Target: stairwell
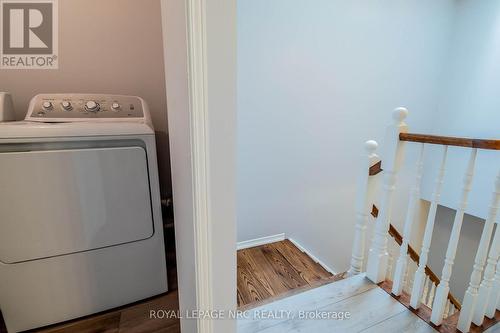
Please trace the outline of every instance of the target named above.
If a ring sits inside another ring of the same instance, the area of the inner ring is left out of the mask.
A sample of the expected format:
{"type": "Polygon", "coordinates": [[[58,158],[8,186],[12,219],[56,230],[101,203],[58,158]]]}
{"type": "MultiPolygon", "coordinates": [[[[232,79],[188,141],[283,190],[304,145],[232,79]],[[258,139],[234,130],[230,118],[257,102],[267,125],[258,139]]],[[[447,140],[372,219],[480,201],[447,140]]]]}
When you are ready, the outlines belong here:
{"type": "Polygon", "coordinates": [[[377,143],[369,140],[365,145],[366,155],[359,182],[355,231],[350,269],[346,274],[347,278],[318,286],[309,286],[288,297],[276,299],[269,303],[245,309],[244,315],[238,321],[238,333],[263,332],[404,332],[500,332],[500,228],[493,228],[497,218],[500,202],[500,170],[494,183],[489,211],[478,248],[469,285],[463,300],[458,300],[450,291],[449,284],[459,240],[460,231],[475,171],[475,160],[479,149],[500,150],[500,140],[492,139],[487,140],[445,137],[408,133],[408,127],[404,121],[408,113],[405,108],[396,108],[393,114],[393,124],[388,127],[386,147],[389,154],[383,164],[376,153],[377,143]],[[448,245],[441,275],[437,275],[427,265],[435,218],[446,167],[448,146],[463,147],[471,151],[463,181],[463,187],[448,245]],[[424,147],[429,144],[443,146],[443,150],[420,252],[410,245],[412,227],[414,223],[417,204],[420,199],[420,189],[424,160],[424,147]],[[420,143],[420,152],[409,197],[409,204],[403,232],[399,232],[391,223],[392,202],[399,169],[402,163],[404,148],[407,142],[420,143]],[[367,224],[371,217],[375,218],[375,229],[368,252],[365,245],[367,224]],[[375,200],[379,181],[382,191],[380,200],[375,200]],[[380,202],[380,207],[375,207],[374,202],[380,202]]]}

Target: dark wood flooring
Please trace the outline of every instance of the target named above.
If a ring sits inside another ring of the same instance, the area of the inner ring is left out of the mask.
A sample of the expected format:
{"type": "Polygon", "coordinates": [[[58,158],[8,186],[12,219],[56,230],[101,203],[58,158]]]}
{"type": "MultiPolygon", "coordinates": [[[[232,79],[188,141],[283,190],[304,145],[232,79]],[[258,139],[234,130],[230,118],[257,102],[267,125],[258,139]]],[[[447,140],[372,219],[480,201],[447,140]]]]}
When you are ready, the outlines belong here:
{"type": "MultiPolygon", "coordinates": [[[[150,319],[150,310],[178,310],[178,292],[175,290],[165,294],[112,310],[63,323],[40,329],[33,330],[28,332],[45,333],[161,333],[166,332],[171,333],[180,332],[180,321],[176,318],[150,319]]],[[[7,332],[0,319],[0,333],[5,333],[7,332]]]]}
{"type": "Polygon", "coordinates": [[[237,297],[238,307],[245,309],[266,303],[284,297],[343,278],[343,275],[334,276],[299,249],[289,240],[282,241],[260,246],[239,250],[237,254],[237,297]]]}
{"type": "Polygon", "coordinates": [[[40,333],[71,333],[75,332],[82,333],[155,333],[166,332],[171,333],[180,332],[180,324],[177,318],[150,319],[150,310],[178,310],[178,297],[177,290],[166,294],[117,309],[103,313],[79,319],[65,323],[41,329],[30,331],[40,333]]]}

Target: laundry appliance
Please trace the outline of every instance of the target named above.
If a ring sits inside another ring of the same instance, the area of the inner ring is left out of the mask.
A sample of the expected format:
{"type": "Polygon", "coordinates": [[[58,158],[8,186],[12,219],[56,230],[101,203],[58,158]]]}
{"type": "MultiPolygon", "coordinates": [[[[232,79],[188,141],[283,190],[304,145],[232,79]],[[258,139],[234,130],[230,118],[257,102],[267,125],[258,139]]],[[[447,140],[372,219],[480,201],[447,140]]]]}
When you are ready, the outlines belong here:
{"type": "Polygon", "coordinates": [[[92,94],[40,94],[32,99],[24,121],[0,123],[0,307],[9,332],[15,332],[53,324],[95,313],[144,299],[168,291],[154,131],[147,105],[142,98],[131,96],[92,94]]]}

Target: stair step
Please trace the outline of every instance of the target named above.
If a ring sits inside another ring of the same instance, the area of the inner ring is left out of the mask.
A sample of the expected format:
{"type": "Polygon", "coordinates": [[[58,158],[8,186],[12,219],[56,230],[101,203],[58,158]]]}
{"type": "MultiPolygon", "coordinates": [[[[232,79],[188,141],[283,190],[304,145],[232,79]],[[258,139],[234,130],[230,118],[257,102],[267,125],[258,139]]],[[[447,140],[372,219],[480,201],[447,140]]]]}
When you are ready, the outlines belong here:
{"type": "Polygon", "coordinates": [[[345,279],[347,275],[347,272],[343,272],[321,280],[319,280],[311,284],[296,288],[284,293],[274,296],[268,298],[264,300],[254,302],[249,304],[243,305],[238,307],[238,310],[242,311],[246,311],[255,308],[280,300],[314,289],[318,288],[331,283],[345,279]]]}
{"type": "Polygon", "coordinates": [[[339,331],[360,332],[365,330],[385,332],[400,331],[406,331],[410,329],[415,332],[435,332],[432,328],[391,297],[375,284],[365,278],[364,274],[360,274],[291,296],[247,311],[247,318],[238,320],[238,333],[254,333],[263,331],[268,332],[318,332],[339,331]],[[305,320],[298,317],[305,312],[312,313],[316,311],[326,315],[341,312],[350,312],[350,318],[342,320],[327,319],[305,320]],[[280,314],[277,318],[265,319],[261,318],[264,313],[280,314]]]}

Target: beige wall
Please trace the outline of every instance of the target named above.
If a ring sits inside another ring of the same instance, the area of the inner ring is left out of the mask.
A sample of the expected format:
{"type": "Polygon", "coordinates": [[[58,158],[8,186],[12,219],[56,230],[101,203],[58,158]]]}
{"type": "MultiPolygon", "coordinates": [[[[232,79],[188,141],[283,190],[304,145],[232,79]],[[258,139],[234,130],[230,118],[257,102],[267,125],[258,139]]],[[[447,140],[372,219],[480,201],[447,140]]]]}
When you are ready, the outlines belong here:
{"type": "Polygon", "coordinates": [[[170,181],[168,155],[166,102],[160,5],[160,0],[64,0],[59,2],[59,70],[0,70],[0,91],[9,91],[13,95],[17,118],[22,119],[25,115],[30,98],[38,93],[65,92],[77,92],[127,94],[141,96],[148,102],[157,134],[160,174],[163,194],[170,193],[170,181]]]}

